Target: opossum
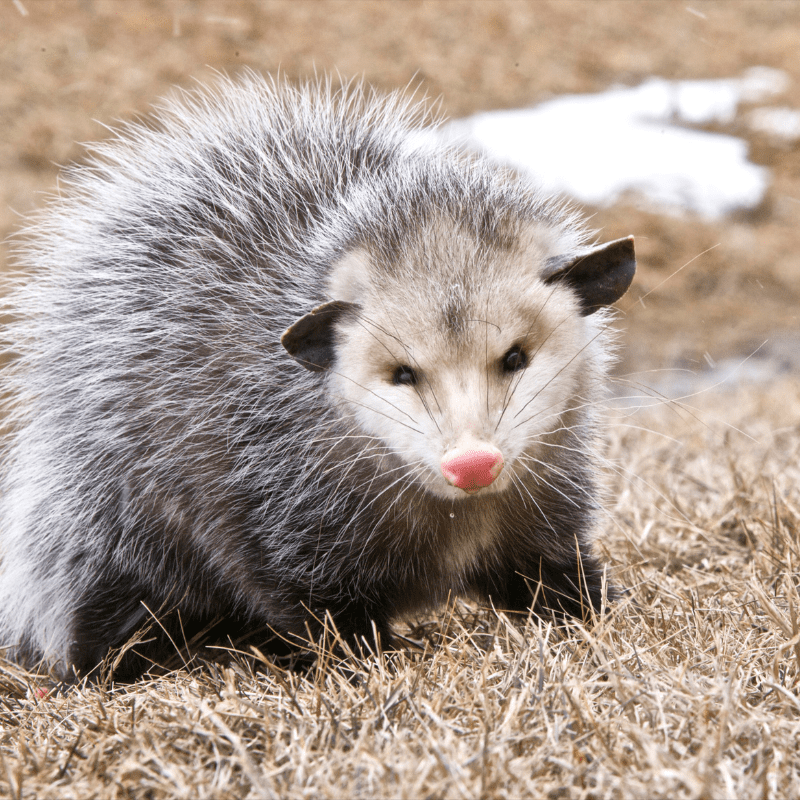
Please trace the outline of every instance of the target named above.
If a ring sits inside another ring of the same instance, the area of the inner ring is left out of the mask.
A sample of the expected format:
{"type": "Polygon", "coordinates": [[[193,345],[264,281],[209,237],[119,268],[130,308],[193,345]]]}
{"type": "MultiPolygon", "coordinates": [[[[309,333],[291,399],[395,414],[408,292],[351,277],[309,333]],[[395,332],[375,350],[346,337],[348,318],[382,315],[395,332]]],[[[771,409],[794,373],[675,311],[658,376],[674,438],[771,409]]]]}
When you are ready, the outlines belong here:
{"type": "Polygon", "coordinates": [[[393,621],[461,594],[512,612],[588,618],[603,604],[603,567],[591,549],[598,508],[596,445],[599,403],[613,350],[609,306],[625,293],[636,271],[632,237],[597,246],[576,212],[504,166],[440,141],[426,102],[320,78],[299,85],[250,73],[178,94],[144,121],[123,125],[62,178],[58,191],[16,244],[14,289],[5,301],[5,437],[0,504],[0,644],[23,663],[45,662],[62,675],[86,675],[156,612],[177,612],[174,636],[218,618],[292,640],[320,634],[328,620],[352,647],[392,642],[393,621]]]}

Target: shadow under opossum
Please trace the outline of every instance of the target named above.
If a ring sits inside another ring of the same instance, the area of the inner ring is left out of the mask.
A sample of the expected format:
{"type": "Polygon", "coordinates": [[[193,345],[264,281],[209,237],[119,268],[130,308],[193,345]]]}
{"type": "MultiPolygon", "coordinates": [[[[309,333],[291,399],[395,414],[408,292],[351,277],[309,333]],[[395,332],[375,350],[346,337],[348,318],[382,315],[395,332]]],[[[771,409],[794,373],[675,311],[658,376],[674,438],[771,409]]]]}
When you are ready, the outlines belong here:
{"type": "Polygon", "coordinates": [[[342,635],[329,611],[322,619],[310,613],[305,635],[285,635],[244,616],[208,616],[184,621],[179,606],[153,611],[142,602],[140,624],[121,646],[112,649],[104,656],[90,653],[84,669],[73,668],[71,674],[59,676],[58,685],[63,688],[85,682],[104,684],[130,684],[144,677],[158,677],[183,669],[225,667],[234,662],[246,661],[253,671],[266,671],[279,677],[288,673],[306,674],[313,670],[334,668],[358,682],[365,660],[377,657],[391,664],[391,654],[433,651],[446,639],[454,614],[472,619],[501,616],[521,631],[532,619],[565,633],[575,624],[593,628],[599,617],[612,613],[613,605],[627,594],[611,584],[602,576],[599,593],[584,581],[582,587],[558,586],[554,578],[534,580],[518,575],[532,596],[528,612],[495,607],[490,598],[489,604],[451,597],[441,609],[432,609],[429,614],[408,619],[393,628],[390,637],[383,636],[373,623],[370,637],[342,635]]]}

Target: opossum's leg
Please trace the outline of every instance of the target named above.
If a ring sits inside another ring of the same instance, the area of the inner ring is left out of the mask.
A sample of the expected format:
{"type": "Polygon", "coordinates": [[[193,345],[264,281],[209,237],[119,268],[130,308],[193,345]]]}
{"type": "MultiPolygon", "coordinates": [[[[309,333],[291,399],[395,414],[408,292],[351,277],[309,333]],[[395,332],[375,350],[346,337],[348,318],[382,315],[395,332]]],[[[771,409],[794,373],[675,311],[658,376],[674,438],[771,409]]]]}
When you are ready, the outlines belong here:
{"type": "MultiPolygon", "coordinates": [[[[602,584],[603,571],[600,562],[590,555],[577,552],[571,562],[555,563],[540,557],[525,564],[509,565],[506,570],[488,572],[478,577],[474,584],[479,593],[490,598],[498,610],[526,613],[530,610],[539,617],[550,618],[554,613],[557,618],[568,616],[586,621],[590,620],[593,612],[597,613],[601,610],[603,601],[602,584]]],[[[614,599],[609,590],[607,599],[614,599]]]]}
{"type": "MultiPolygon", "coordinates": [[[[81,601],[73,616],[71,642],[68,654],[68,664],[80,677],[95,674],[98,667],[111,648],[122,645],[147,619],[148,612],[143,602],[147,596],[135,581],[123,576],[104,577],[93,585],[90,594],[81,601]]],[[[128,658],[121,672],[143,672],[144,664],[134,666],[127,663],[136,659],[128,658]]]]}
{"type": "Polygon", "coordinates": [[[317,599],[317,607],[325,610],[316,611],[307,621],[310,634],[318,641],[323,641],[326,636],[327,642],[335,654],[342,655],[347,651],[340,646],[344,644],[356,657],[390,649],[394,646],[394,638],[386,610],[361,601],[352,601],[347,603],[333,602],[321,606],[317,599]]]}
{"type": "Polygon", "coordinates": [[[346,609],[343,616],[340,611],[339,619],[346,619],[345,629],[340,631],[356,655],[366,655],[370,652],[377,653],[394,647],[395,641],[388,621],[379,610],[368,606],[357,605],[346,609]]]}

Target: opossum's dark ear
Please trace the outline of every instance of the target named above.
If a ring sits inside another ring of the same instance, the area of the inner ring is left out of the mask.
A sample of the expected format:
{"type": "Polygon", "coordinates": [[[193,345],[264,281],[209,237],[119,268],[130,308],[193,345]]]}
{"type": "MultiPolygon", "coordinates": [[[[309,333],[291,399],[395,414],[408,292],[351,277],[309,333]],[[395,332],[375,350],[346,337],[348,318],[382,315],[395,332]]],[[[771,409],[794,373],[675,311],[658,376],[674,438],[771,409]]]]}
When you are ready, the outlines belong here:
{"type": "Polygon", "coordinates": [[[610,305],[624,295],[633,280],[636,267],[633,235],[601,245],[572,259],[557,257],[548,260],[542,274],[543,281],[548,284],[557,281],[563,281],[577,292],[581,305],[583,316],[590,315],[602,307],[610,305]]]}
{"type": "Polygon", "coordinates": [[[328,369],[334,363],[334,324],[343,313],[356,308],[355,304],[339,301],[333,301],[320,305],[299,319],[285,331],[281,338],[281,342],[287,352],[308,370],[318,372],[328,369]]]}

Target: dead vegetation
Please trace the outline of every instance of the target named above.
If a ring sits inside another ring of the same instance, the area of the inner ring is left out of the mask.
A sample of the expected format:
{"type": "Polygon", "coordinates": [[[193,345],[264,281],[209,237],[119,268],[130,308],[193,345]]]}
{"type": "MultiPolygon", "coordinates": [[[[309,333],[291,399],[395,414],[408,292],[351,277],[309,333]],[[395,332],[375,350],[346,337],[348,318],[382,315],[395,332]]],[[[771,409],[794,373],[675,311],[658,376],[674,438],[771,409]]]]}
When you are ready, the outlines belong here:
{"type": "Polygon", "coordinates": [[[256,654],[232,654],[227,664],[199,663],[129,685],[103,684],[48,691],[46,680],[7,664],[2,669],[0,794],[16,798],[467,797],[662,797],[666,798],[783,797],[800,795],[800,637],[799,552],[800,388],[794,380],[771,385],[768,392],[746,388],[694,398],[691,410],[660,402],[653,409],[618,413],[608,453],[612,484],[601,548],[607,551],[613,580],[629,591],[591,630],[576,625],[564,631],[535,620],[520,628],[500,614],[458,604],[408,631],[421,645],[406,652],[352,661],[342,670],[327,660],[307,673],[288,673],[256,654]]]}
{"type": "MultiPolygon", "coordinates": [[[[696,412],[657,402],[650,410],[618,413],[608,448],[610,487],[600,545],[610,563],[610,578],[629,592],[591,629],[558,630],[535,620],[522,629],[497,614],[458,605],[408,632],[421,648],[301,674],[287,673],[252,654],[233,655],[223,664],[197,662],[126,686],[108,682],[56,692],[43,677],[0,664],[0,798],[165,798],[598,797],[731,798],[800,796],[800,604],[798,575],[800,515],[800,382],[789,379],[690,398],[696,412]]],[[[209,78],[209,66],[235,74],[243,66],[304,78],[316,68],[358,75],[387,90],[416,81],[453,116],[530,105],[554,93],[599,91],[615,83],[634,85],[652,74],[668,78],[734,77],[756,63],[786,70],[793,83],[776,103],[797,107],[800,90],[797,2],[551,2],[435,3],[203,2],[6,2],[0,48],[0,116],[5,124],[0,150],[0,232],[4,237],[56,182],[58,165],[83,157],[79,143],[105,135],[99,124],[144,111],[173,85],[209,78]]],[[[636,233],[640,267],[628,316],[627,365],[692,363],[750,352],[777,330],[797,330],[800,147],[750,137],[751,158],[773,170],[768,199],[751,217],[714,223],[664,217],[624,206],[598,211],[592,221],[606,239],[636,233]]]]}

